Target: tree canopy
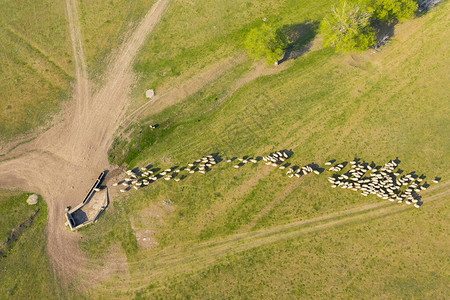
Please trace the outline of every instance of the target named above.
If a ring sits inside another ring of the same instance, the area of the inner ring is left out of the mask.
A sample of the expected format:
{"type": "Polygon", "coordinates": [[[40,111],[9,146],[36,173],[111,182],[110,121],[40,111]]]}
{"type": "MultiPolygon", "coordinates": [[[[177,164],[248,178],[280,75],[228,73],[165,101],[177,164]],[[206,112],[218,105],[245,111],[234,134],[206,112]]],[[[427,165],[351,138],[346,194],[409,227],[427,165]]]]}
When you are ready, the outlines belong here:
{"type": "Polygon", "coordinates": [[[355,50],[364,51],[374,44],[375,40],[375,31],[370,25],[372,15],[372,11],[363,4],[349,4],[345,2],[339,7],[331,9],[333,10],[321,21],[320,30],[323,36],[324,42],[324,46],[332,46],[339,52],[350,52],[355,50]]]}
{"type": "Polygon", "coordinates": [[[275,29],[264,23],[263,25],[257,28],[252,29],[247,36],[245,43],[245,47],[247,50],[248,54],[252,59],[257,60],[263,58],[268,65],[275,63],[279,59],[287,45],[287,41],[285,37],[281,31],[275,29]]]}
{"type": "Polygon", "coordinates": [[[374,10],[372,16],[373,20],[384,22],[390,22],[395,20],[402,21],[411,17],[418,8],[418,4],[413,0],[367,0],[367,5],[374,10]]]}

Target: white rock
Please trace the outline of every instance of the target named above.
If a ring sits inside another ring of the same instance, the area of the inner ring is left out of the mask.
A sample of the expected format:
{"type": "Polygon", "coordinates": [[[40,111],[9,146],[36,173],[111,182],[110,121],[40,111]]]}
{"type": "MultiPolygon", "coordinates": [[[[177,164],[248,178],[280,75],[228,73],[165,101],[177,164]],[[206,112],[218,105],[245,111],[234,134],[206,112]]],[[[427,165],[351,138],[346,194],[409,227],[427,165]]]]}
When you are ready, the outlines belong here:
{"type": "Polygon", "coordinates": [[[150,89],[146,91],[146,96],[148,99],[152,99],[150,98],[154,97],[155,93],[153,89],[150,89]]]}
{"type": "Polygon", "coordinates": [[[29,196],[27,200],[26,200],[29,205],[34,205],[38,203],[38,196],[35,194],[33,194],[29,196]]]}

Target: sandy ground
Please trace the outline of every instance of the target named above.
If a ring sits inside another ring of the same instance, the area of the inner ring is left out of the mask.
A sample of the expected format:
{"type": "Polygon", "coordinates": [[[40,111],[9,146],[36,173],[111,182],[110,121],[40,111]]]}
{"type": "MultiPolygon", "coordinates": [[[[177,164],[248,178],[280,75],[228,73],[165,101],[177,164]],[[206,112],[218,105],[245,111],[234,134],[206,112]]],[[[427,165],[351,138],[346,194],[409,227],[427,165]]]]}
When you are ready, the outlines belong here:
{"type": "Polygon", "coordinates": [[[129,91],[133,78],[131,63],[148,35],[153,29],[169,4],[169,0],[160,0],[154,4],[134,31],[125,40],[118,50],[112,64],[107,68],[105,86],[94,94],[91,94],[84,54],[76,1],[66,0],[68,21],[70,25],[76,71],[76,81],[74,89],[73,101],[66,107],[59,118],[61,121],[29,142],[22,144],[0,158],[0,187],[13,188],[40,193],[47,202],[49,211],[48,226],[48,250],[53,266],[64,284],[82,277],[87,283],[92,279],[98,279],[98,272],[87,268],[87,260],[79,249],[78,244],[81,235],[69,231],[64,225],[64,208],[69,205],[74,206],[80,202],[100,172],[107,169],[112,169],[107,160],[107,150],[113,139],[114,134],[126,110],[129,91]]]}

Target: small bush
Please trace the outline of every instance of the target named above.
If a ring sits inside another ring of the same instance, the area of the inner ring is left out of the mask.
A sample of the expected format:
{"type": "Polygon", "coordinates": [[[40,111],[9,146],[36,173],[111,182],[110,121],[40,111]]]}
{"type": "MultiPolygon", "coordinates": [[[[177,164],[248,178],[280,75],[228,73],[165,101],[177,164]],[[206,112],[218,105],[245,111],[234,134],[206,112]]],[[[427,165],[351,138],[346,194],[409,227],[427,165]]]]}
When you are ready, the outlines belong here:
{"type": "Polygon", "coordinates": [[[339,8],[333,8],[331,12],[323,19],[320,26],[320,30],[323,35],[324,42],[324,46],[329,46],[334,47],[337,52],[343,52],[362,51],[367,50],[370,46],[374,45],[375,39],[375,31],[370,25],[372,15],[372,11],[362,4],[353,4],[351,5],[344,2],[339,8]]]}

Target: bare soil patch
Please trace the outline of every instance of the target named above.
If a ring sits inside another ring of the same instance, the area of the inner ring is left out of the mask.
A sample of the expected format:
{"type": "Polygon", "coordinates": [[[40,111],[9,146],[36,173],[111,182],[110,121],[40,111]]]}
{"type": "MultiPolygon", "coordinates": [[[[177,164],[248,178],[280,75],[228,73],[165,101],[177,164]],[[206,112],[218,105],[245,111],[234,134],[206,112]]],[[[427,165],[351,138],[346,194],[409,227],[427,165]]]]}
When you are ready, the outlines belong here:
{"type": "MultiPolygon", "coordinates": [[[[91,286],[98,276],[96,270],[87,269],[87,259],[77,247],[81,234],[70,232],[64,225],[64,207],[76,205],[87,191],[98,173],[106,169],[112,169],[107,160],[107,151],[119,122],[122,118],[128,101],[128,92],[133,79],[131,64],[138,50],[161,17],[170,1],[162,0],[155,3],[137,27],[125,40],[118,50],[115,58],[108,67],[105,85],[91,96],[84,54],[76,1],[66,0],[67,12],[70,28],[76,67],[76,81],[73,100],[64,110],[59,122],[47,131],[38,134],[32,141],[23,143],[0,158],[0,187],[17,188],[36,192],[41,194],[47,202],[49,213],[47,229],[48,237],[48,251],[53,265],[64,285],[75,279],[84,283],[86,287],[91,286]]],[[[9,145],[3,147],[7,153],[9,145]]],[[[126,258],[122,263],[126,266],[126,258]]]]}

